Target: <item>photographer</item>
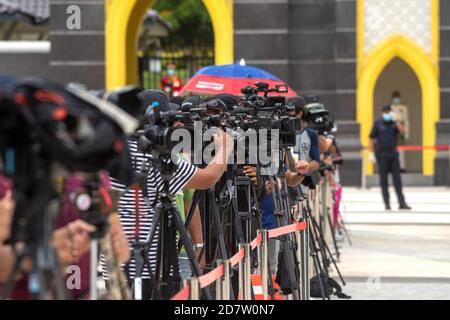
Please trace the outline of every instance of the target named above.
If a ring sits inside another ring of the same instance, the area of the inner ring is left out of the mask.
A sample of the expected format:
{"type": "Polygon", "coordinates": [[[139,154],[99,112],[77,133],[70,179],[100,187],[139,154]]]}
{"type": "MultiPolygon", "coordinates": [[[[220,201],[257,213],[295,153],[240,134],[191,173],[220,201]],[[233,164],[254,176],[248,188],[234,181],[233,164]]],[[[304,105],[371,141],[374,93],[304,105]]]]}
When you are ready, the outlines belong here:
{"type": "Polygon", "coordinates": [[[300,190],[292,188],[289,188],[289,193],[291,198],[295,204],[296,212],[299,213],[299,207],[295,200],[299,198],[297,192],[301,191],[302,198],[308,195],[309,189],[306,185],[313,185],[317,175],[316,171],[320,168],[320,161],[319,140],[317,132],[311,128],[307,128],[307,124],[305,121],[305,99],[301,96],[289,98],[288,104],[294,107],[296,111],[291,114],[301,119],[302,119],[302,131],[296,135],[296,143],[293,149],[293,153],[297,155],[298,159],[308,161],[309,164],[307,176],[300,187],[300,190]]]}
{"type": "MultiPolygon", "coordinates": [[[[117,180],[112,180],[113,187],[123,193],[118,203],[121,222],[123,226],[130,245],[133,247],[133,243],[146,241],[153,223],[159,193],[163,191],[163,183],[160,171],[155,167],[153,158],[151,154],[142,152],[139,148],[137,139],[133,138],[128,140],[128,146],[134,169],[139,172],[144,162],[151,164],[145,179],[145,184],[138,189],[129,189],[117,180]],[[147,195],[147,200],[143,196],[144,190],[147,195]]],[[[169,192],[174,196],[180,189],[198,189],[203,190],[211,187],[220,179],[226,167],[229,155],[233,149],[233,142],[230,136],[219,128],[213,139],[216,146],[216,155],[205,168],[198,168],[181,159],[176,164],[176,171],[172,174],[169,186],[169,192]]],[[[142,273],[142,299],[151,299],[153,290],[150,276],[155,272],[158,249],[158,232],[150,245],[150,247],[144,259],[149,261],[143,266],[142,273]]],[[[169,101],[167,95],[159,90],[148,90],[139,95],[146,106],[158,105],[161,112],[169,111],[169,101]]],[[[134,255],[124,268],[131,284],[136,276],[136,260],[134,255]]],[[[169,296],[179,288],[179,269],[173,271],[173,286],[165,294],[169,296]]],[[[176,252],[170,252],[166,254],[176,254],[176,252]]]]}

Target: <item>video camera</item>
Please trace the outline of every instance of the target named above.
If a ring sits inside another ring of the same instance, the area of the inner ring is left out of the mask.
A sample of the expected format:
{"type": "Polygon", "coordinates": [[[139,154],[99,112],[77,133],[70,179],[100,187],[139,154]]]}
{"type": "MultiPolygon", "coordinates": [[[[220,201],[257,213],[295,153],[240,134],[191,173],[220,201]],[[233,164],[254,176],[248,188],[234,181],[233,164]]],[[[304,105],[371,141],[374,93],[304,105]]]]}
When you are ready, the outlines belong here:
{"type": "Polygon", "coordinates": [[[324,105],[318,102],[314,102],[306,105],[305,108],[305,119],[308,124],[308,127],[317,131],[321,136],[327,132],[331,132],[334,127],[334,123],[331,117],[330,112],[326,109],[324,105]]]}

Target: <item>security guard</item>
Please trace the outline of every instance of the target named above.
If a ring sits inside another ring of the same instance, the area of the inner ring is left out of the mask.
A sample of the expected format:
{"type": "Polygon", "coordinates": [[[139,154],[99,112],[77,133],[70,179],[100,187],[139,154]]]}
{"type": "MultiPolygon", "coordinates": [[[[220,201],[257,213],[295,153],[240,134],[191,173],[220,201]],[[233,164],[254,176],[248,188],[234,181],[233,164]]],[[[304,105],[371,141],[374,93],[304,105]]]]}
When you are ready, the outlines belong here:
{"type": "Polygon", "coordinates": [[[401,172],[399,158],[399,154],[397,150],[397,143],[399,134],[403,135],[405,132],[405,128],[403,124],[395,119],[395,116],[390,105],[388,105],[382,108],[382,118],[376,121],[372,129],[370,136],[369,151],[371,152],[370,157],[374,160],[373,152],[375,152],[376,160],[378,166],[381,188],[386,210],[391,210],[388,187],[388,174],[392,173],[394,185],[400,207],[399,209],[408,210],[412,209],[406,204],[402,190],[401,172]]]}

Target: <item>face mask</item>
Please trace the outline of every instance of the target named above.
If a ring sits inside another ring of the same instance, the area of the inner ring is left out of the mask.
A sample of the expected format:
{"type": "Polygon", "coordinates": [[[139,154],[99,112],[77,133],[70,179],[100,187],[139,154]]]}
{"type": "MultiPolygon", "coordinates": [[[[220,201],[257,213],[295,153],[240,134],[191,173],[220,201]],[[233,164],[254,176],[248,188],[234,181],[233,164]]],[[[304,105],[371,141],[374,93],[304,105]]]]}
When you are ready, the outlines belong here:
{"type": "Polygon", "coordinates": [[[392,101],[393,104],[395,105],[399,105],[401,103],[401,99],[399,98],[394,98],[392,101]]]}
{"type": "Polygon", "coordinates": [[[168,70],[168,75],[171,76],[175,75],[175,70],[171,69],[168,70]]]}
{"type": "Polygon", "coordinates": [[[384,121],[389,122],[393,120],[392,115],[389,113],[384,113],[383,115],[383,119],[384,121]]]}

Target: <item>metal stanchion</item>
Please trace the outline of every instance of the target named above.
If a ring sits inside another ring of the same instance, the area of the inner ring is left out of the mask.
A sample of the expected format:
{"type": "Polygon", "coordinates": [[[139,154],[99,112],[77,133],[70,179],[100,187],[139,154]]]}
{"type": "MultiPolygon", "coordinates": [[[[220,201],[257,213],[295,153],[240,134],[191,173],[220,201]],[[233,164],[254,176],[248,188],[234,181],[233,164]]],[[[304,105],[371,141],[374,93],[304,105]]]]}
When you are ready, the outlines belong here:
{"type": "Polygon", "coordinates": [[[363,148],[361,152],[362,156],[362,160],[361,179],[361,188],[363,189],[367,189],[367,178],[366,174],[367,168],[366,169],[367,163],[366,159],[367,157],[367,152],[365,148],[363,148]]]}
{"type": "Polygon", "coordinates": [[[231,267],[230,262],[229,260],[225,260],[224,263],[224,273],[222,289],[223,289],[222,299],[225,300],[230,300],[230,287],[231,289],[230,281],[230,277],[231,267]]]}
{"type": "Polygon", "coordinates": [[[190,299],[193,300],[199,300],[200,298],[200,288],[199,281],[197,277],[194,277],[190,279],[190,299]]]}
{"type": "Polygon", "coordinates": [[[98,280],[97,270],[98,264],[97,266],[98,260],[98,240],[96,239],[92,239],[91,241],[90,252],[90,299],[93,300],[98,300],[97,280],[98,280]]]}
{"type": "MultiPolygon", "coordinates": [[[[238,284],[239,288],[238,292],[239,296],[238,298],[239,300],[243,300],[244,298],[244,269],[243,260],[241,259],[238,264],[238,284]]],[[[240,244],[238,246],[238,252],[242,252],[241,251],[244,245],[240,244]]]]}
{"type": "Polygon", "coordinates": [[[244,245],[245,258],[244,261],[244,300],[250,300],[252,299],[251,294],[251,245],[248,243],[244,245]]]}
{"type": "MultiPolygon", "coordinates": [[[[449,146],[448,154],[449,160],[448,158],[449,162],[449,176],[450,174],[450,144],[449,146]]],[[[449,188],[450,186],[450,177],[449,179],[449,188]]]]}
{"type": "MultiPolygon", "coordinates": [[[[216,294],[216,300],[222,300],[222,295],[223,291],[222,286],[222,276],[215,281],[216,287],[215,286],[216,294]]],[[[222,264],[222,260],[218,259],[217,261],[216,259],[216,265],[217,267],[221,265],[222,264]]]]}
{"type": "Polygon", "coordinates": [[[269,279],[268,264],[268,231],[266,230],[262,230],[261,261],[261,267],[262,285],[264,300],[268,300],[269,295],[268,292],[268,283],[269,279]]]}
{"type": "Polygon", "coordinates": [[[309,220],[306,216],[305,220],[306,224],[306,228],[300,232],[300,236],[301,240],[300,239],[301,255],[300,259],[301,267],[300,271],[301,273],[301,284],[302,282],[301,291],[301,300],[310,300],[310,285],[309,266],[310,260],[309,262],[310,257],[309,252],[309,220]]]}
{"type": "MultiPolygon", "coordinates": [[[[257,268],[256,273],[260,275],[261,275],[262,269],[262,247],[263,246],[259,245],[256,247],[257,253],[257,268]]],[[[258,237],[262,234],[262,230],[257,230],[257,237],[258,237]]]]}
{"type": "MultiPolygon", "coordinates": [[[[300,271],[303,269],[302,264],[301,250],[302,252],[301,243],[300,231],[296,230],[298,231],[295,231],[295,235],[297,246],[296,252],[298,264],[298,267],[300,271]]],[[[303,286],[303,280],[301,276],[300,276],[298,280],[299,281],[299,285],[300,291],[303,286]]],[[[300,300],[303,300],[303,298],[304,297],[300,296],[300,300]]]]}

